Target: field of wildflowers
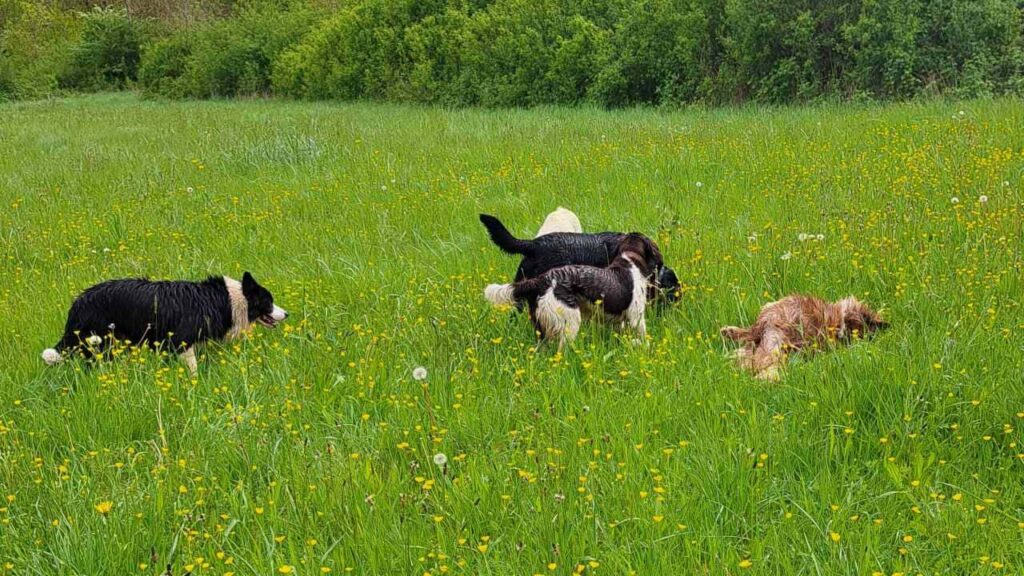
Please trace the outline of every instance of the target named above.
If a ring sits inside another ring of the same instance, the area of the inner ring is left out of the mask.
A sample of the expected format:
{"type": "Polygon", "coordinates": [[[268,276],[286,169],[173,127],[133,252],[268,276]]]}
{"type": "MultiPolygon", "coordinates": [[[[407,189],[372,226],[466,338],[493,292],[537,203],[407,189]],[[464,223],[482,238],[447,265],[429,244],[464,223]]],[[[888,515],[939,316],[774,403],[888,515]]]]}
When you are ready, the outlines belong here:
{"type": "Polygon", "coordinates": [[[805,109],[676,112],[543,109],[528,111],[451,111],[395,106],[249,102],[166,103],[104,96],[0,106],[0,203],[0,575],[497,574],[1011,574],[1024,572],[1024,108],[1015,100],[805,109]],[[685,286],[681,304],[649,315],[647,347],[630,347],[604,328],[589,326],[564,357],[535,346],[526,318],[491,309],[481,296],[484,285],[511,277],[517,263],[490,244],[476,214],[495,213],[515,232],[528,237],[556,204],[574,209],[587,229],[637,230],[655,237],[685,286]],[[96,368],[73,362],[46,369],[38,354],[57,340],[74,294],[110,277],[196,278],[251,271],[292,315],[283,327],[234,344],[205,347],[195,380],[178,361],[126,349],[96,368]],[[879,337],[827,355],[795,359],[781,384],[757,382],[733,369],[717,329],[752,319],[762,303],[795,291],[835,299],[852,293],[881,309],[894,326],[879,337]]]}

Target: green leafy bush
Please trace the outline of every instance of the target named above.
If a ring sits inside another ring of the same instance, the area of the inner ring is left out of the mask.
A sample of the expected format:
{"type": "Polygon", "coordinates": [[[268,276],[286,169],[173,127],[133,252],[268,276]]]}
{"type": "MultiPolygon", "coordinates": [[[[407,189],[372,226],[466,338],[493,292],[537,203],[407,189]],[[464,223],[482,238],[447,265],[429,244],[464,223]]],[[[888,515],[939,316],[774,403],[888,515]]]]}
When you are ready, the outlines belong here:
{"type": "Polygon", "coordinates": [[[153,43],[144,51],[140,74],[140,84],[147,93],[171,97],[189,97],[202,98],[270,94],[272,65],[281,52],[301,38],[319,18],[317,13],[306,9],[278,10],[264,7],[248,9],[231,18],[209,22],[194,30],[183,30],[153,43]]]}
{"type": "Polygon", "coordinates": [[[58,88],[58,75],[64,70],[72,48],[77,42],[81,32],[81,24],[72,14],[63,12],[41,3],[24,0],[0,0],[0,98],[9,99],[38,98],[53,94],[58,88]]]}
{"type": "Polygon", "coordinates": [[[60,75],[59,82],[62,87],[85,91],[120,89],[127,87],[136,79],[142,45],[148,36],[147,23],[132,18],[122,9],[97,7],[80,15],[83,29],[80,41],[71,51],[70,58],[60,75]]]}
{"type": "Polygon", "coordinates": [[[168,16],[171,5],[144,3],[144,13],[164,18],[163,34],[153,34],[153,24],[107,8],[75,16],[30,0],[0,0],[0,94],[10,97],[42,96],[57,89],[96,90],[140,85],[147,94],[201,98],[272,94],[311,99],[364,99],[439,103],[447,105],[520,106],[592,102],[607,106],[712,104],[751,101],[785,103],[827,98],[909,98],[921,94],[977,95],[1020,93],[1024,88],[1024,30],[1020,0],[217,0],[196,11],[199,19],[168,16]]]}
{"type": "Polygon", "coordinates": [[[146,46],[143,52],[138,73],[138,84],[145,93],[173,98],[184,98],[191,95],[187,74],[189,69],[189,60],[192,54],[193,44],[193,34],[182,32],[155,41],[146,46]]]}

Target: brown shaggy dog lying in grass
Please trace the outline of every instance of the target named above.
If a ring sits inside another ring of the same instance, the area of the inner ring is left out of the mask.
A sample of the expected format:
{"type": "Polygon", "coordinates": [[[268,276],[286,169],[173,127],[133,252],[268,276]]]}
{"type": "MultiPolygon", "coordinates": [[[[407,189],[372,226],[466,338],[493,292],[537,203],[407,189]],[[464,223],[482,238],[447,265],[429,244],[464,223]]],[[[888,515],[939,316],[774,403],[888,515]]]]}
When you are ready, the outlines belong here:
{"type": "Polygon", "coordinates": [[[845,342],[868,335],[889,325],[875,311],[851,296],[834,303],[829,303],[817,298],[799,295],[792,295],[763,306],[753,326],[746,328],[727,326],[720,329],[723,337],[744,344],[735,354],[740,367],[751,370],[758,379],[777,380],[781,366],[790,352],[808,348],[813,349],[822,349],[837,342],[845,342]]]}

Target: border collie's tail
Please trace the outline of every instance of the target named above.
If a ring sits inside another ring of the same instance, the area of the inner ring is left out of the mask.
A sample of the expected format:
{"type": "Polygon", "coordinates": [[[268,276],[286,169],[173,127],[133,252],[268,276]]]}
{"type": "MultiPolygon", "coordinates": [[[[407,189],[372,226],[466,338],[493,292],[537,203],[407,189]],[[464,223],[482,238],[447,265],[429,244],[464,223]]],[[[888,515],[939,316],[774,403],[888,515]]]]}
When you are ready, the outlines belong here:
{"type": "Polygon", "coordinates": [[[495,306],[499,306],[506,305],[510,306],[522,301],[532,299],[537,297],[552,285],[542,278],[534,278],[511,284],[492,284],[487,286],[484,293],[486,299],[495,306]]]}
{"type": "Polygon", "coordinates": [[[487,230],[493,243],[495,244],[503,251],[510,254],[526,254],[532,245],[532,241],[519,239],[515,238],[507,228],[495,217],[485,214],[480,214],[480,220],[487,230]]]}

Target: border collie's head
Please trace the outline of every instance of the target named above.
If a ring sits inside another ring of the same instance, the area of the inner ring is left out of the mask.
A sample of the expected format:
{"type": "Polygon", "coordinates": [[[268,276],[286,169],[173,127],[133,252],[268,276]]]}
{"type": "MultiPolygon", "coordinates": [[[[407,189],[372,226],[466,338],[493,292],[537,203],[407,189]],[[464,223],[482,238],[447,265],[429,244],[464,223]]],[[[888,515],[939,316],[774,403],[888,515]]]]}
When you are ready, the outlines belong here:
{"type": "Polygon", "coordinates": [[[242,280],[242,293],[246,300],[248,308],[248,319],[250,323],[257,322],[267,327],[272,328],[276,327],[277,323],[283,320],[288,316],[287,312],[274,304],[272,294],[255,280],[249,272],[244,272],[242,280]]]}

